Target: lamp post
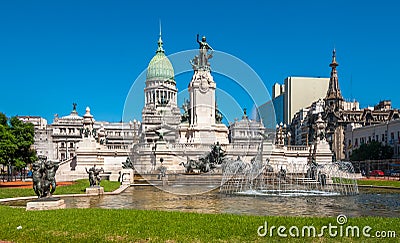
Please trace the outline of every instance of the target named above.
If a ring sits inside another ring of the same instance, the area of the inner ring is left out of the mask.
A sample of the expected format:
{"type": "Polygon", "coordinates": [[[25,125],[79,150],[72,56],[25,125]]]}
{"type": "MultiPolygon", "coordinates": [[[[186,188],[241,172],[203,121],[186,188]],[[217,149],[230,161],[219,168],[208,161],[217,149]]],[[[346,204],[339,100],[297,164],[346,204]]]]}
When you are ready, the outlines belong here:
{"type": "Polygon", "coordinates": [[[12,162],[8,161],[7,172],[8,170],[8,179],[7,180],[8,182],[12,180],[12,168],[11,163],[12,162]]]}

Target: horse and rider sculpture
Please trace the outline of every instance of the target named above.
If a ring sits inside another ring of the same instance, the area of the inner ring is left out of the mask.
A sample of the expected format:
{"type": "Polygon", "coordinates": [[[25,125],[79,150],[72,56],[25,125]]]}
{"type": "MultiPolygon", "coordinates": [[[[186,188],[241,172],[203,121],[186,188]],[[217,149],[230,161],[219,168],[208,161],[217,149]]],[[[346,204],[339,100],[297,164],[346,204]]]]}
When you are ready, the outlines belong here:
{"type": "Polygon", "coordinates": [[[211,150],[211,151],[197,161],[189,158],[188,156],[187,158],[187,162],[182,162],[178,165],[184,166],[186,170],[185,169],[185,173],[191,174],[196,173],[193,171],[197,170],[201,173],[206,173],[212,171],[216,168],[224,163],[225,159],[225,152],[221,147],[218,141],[216,144],[212,145],[211,150]]]}

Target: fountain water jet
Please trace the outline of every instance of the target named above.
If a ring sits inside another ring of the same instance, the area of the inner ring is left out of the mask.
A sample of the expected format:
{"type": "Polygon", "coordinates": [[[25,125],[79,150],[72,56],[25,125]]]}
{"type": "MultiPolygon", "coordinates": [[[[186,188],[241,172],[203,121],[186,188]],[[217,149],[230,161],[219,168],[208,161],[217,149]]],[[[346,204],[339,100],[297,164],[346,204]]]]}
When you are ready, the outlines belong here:
{"type": "Polygon", "coordinates": [[[228,194],[250,195],[271,196],[322,196],[353,195],[358,194],[358,188],[353,167],[351,163],[347,162],[335,162],[319,165],[315,163],[297,163],[295,161],[274,165],[275,168],[279,168],[279,171],[274,171],[268,160],[265,164],[262,160],[254,159],[250,164],[239,160],[227,162],[224,169],[220,188],[220,192],[228,194]]]}

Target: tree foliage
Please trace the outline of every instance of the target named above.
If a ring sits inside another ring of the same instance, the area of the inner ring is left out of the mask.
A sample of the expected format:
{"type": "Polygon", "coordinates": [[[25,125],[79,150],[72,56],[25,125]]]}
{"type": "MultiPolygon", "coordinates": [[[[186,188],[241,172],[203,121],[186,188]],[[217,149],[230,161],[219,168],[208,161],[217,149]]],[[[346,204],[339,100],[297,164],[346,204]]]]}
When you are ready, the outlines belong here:
{"type": "Polygon", "coordinates": [[[371,142],[363,144],[358,148],[353,151],[350,157],[351,162],[352,161],[359,161],[372,160],[376,160],[391,159],[393,155],[393,149],[392,147],[388,145],[384,145],[381,143],[377,141],[371,141],[371,142]]]}
{"type": "Polygon", "coordinates": [[[36,153],[32,148],[34,141],[34,127],[32,123],[25,123],[21,121],[16,117],[13,117],[9,119],[2,113],[0,113],[0,164],[6,164],[10,163],[18,168],[24,167],[27,163],[31,163],[37,160],[36,153]]]}

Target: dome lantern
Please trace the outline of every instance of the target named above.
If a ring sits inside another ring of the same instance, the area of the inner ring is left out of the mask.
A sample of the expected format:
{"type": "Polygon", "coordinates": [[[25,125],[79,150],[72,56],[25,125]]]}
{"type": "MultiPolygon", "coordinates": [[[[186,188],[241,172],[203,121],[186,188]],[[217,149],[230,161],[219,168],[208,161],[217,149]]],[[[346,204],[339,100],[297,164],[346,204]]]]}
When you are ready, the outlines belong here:
{"type": "Polygon", "coordinates": [[[165,54],[165,52],[163,48],[163,44],[161,32],[161,27],[160,29],[160,33],[158,43],[158,47],[156,51],[156,55],[152,58],[149,64],[147,69],[146,80],[160,80],[162,81],[169,80],[174,82],[174,71],[173,67],[171,63],[165,54]]]}

